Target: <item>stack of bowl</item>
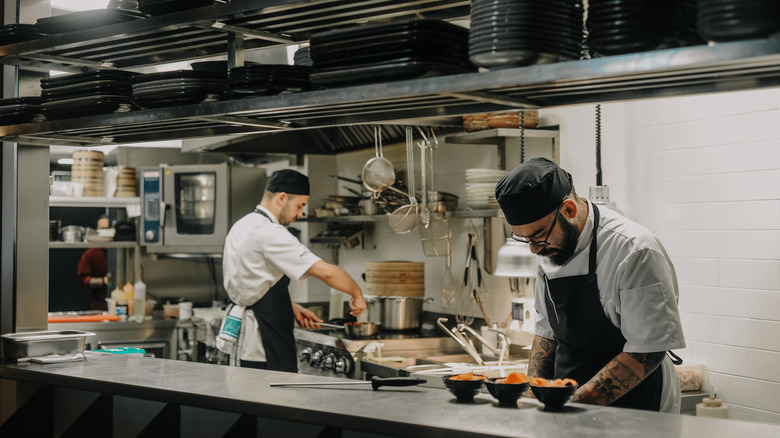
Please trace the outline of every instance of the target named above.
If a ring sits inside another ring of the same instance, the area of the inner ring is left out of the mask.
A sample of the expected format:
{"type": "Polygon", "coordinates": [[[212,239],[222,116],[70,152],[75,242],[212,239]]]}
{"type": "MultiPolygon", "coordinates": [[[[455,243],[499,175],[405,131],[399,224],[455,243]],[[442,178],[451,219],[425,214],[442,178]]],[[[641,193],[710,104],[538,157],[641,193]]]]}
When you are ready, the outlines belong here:
{"type": "Polygon", "coordinates": [[[475,168],[465,169],[465,185],[467,204],[473,209],[495,209],[499,207],[495,197],[495,187],[497,183],[507,172],[503,170],[475,168]]]}
{"type": "Polygon", "coordinates": [[[136,170],[133,168],[127,168],[120,165],[117,180],[117,189],[114,197],[137,197],[136,180],[136,170]]]}
{"type": "Polygon", "coordinates": [[[86,150],[77,150],[73,152],[73,160],[71,180],[78,189],[74,189],[76,196],[95,197],[99,197],[104,196],[103,189],[104,177],[103,179],[104,156],[103,152],[86,150]],[[83,186],[83,192],[79,188],[83,186]]]}

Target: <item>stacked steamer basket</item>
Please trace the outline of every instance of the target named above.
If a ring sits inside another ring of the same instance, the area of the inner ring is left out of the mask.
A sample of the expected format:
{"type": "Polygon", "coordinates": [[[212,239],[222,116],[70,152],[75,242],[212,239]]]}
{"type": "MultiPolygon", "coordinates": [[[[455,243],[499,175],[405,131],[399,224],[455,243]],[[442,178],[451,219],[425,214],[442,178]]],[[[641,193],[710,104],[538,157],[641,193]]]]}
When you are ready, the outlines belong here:
{"type": "Polygon", "coordinates": [[[366,267],[366,292],[369,295],[382,296],[394,296],[421,297],[425,295],[424,262],[388,261],[382,262],[367,262],[366,267]]]}
{"type": "Polygon", "coordinates": [[[387,262],[367,262],[365,278],[366,282],[366,300],[368,304],[367,314],[370,322],[379,322],[384,330],[396,331],[419,330],[422,325],[423,315],[423,304],[429,301],[425,297],[424,263],[420,262],[391,261],[387,262]]]}
{"type": "Polygon", "coordinates": [[[503,170],[473,168],[465,169],[465,185],[467,204],[473,209],[495,209],[500,208],[495,197],[495,187],[498,182],[507,172],[503,170]]]}
{"type": "Polygon", "coordinates": [[[136,182],[136,170],[133,168],[127,168],[120,165],[117,180],[117,189],[114,197],[137,197],[136,182]]]}
{"type": "Polygon", "coordinates": [[[83,189],[82,196],[89,197],[99,197],[104,196],[103,189],[103,177],[104,155],[101,151],[78,150],[73,152],[73,157],[72,174],[71,178],[73,183],[83,183],[83,189]]]}

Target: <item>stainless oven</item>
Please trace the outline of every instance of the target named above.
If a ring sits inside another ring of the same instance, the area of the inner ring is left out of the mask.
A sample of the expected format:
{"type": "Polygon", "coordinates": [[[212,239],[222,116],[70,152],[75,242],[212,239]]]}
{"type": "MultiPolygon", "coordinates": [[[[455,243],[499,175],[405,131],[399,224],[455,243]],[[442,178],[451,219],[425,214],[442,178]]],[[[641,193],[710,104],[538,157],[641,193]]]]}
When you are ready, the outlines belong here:
{"type": "Polygon", "coordinates": [[[266,180],[266,171],[261,168],[230,166],[226,163],[202,165],[175,165],[141,169],[141,242],[149,253],[221,253],[226,235],[231,225],[242,216],[252,211],[261,200],[266,180]]]}

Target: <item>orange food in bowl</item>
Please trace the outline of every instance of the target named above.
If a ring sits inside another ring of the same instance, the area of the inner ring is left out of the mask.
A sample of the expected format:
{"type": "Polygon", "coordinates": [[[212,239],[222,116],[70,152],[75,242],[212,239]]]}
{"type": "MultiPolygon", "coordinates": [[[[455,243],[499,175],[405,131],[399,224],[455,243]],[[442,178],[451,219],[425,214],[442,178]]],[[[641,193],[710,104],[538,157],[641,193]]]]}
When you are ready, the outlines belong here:
{"type": "Polygon", "coordinates": [[[528,376],[524,373],[512,372],[505,378],[495,380],[495,383],[500,384],[518,384],[527,383],[529,380],[528,376]]]}
{"type": "Polygon", "coordinates": [[[485,376],[483,375],[476,375],[475,376],[473,372],[469,372],[467,373],[461,374],[450,377],[450,380],[473,381],[480,380],[487,380],[485,376]]]}
{"type": "Polygon", "coordinates": [[[577,386],[578,384],[575,380],[570,378],[560,379],[547,379],[539,377],[531,377],[530,380],[530,384],[534,386],[547,387],[561,387],[577,386]]]}

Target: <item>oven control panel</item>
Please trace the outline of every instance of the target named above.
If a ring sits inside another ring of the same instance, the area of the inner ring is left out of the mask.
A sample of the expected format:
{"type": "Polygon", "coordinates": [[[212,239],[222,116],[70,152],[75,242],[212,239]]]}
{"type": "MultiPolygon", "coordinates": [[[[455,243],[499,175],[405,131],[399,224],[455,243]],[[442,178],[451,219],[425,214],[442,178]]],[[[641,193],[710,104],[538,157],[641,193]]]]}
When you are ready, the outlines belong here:
{"type": "Polygon", "coordinates": [[[305,374],[338,377],[353,377],[355,369],[355,363],[353,358],[346,350],[330,346],[309,342],[302,340],[296,341],[299,364],[299,372],[305,374]]]}

